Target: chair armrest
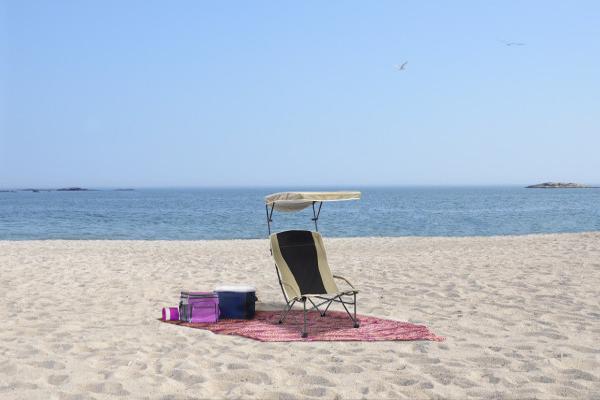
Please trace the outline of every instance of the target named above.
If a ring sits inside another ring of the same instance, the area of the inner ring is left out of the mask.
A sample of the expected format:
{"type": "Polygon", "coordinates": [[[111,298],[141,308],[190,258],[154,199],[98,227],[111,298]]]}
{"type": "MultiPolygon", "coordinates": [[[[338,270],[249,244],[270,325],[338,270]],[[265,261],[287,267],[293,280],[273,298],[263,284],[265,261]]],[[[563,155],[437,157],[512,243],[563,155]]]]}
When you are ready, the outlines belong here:
{"type": "Polygon", "coordinates": [[[341,276],[337,275],[333,275],[333,278],[342,280],[346,282],[353,290],[357,290],[347,279],[341,276]]]}

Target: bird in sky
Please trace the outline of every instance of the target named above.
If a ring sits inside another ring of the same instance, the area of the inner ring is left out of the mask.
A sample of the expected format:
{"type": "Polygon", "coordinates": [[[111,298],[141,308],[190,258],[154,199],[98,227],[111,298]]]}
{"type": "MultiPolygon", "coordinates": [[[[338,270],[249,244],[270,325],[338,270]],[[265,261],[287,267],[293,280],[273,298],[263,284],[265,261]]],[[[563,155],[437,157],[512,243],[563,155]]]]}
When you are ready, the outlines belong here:
{"type": "Polygon", "coordinates": [[[503,41],[502,42],[507,46],[525,46],[525,43],[521,42],[503,41]]]}
{"type": "Polygon", "coordinates": [[[401,64],[397,65],[396,66],[397,70],[402,71],[404,71],[406,66],[408,62],[408,61],[405,62],[401,64]]]}

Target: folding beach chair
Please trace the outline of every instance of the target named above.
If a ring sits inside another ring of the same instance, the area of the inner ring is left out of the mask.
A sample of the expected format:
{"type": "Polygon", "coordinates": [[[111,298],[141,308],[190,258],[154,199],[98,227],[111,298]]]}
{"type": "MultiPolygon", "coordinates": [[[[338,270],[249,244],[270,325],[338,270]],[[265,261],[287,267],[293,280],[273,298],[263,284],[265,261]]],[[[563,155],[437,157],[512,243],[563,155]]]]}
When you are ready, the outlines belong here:
{"type": "Polygon", "coordinates": [[[359,323],[356,317],[356,296],[358,292],[348,280],[340,276],[332,274],[329,267],[321,235],[317,232],[302,230],[289,230],[270,235],[271,252],[275,262],[278,278],[286,303],[278,323],[283,323],[286,317],[296,302],[302,303],[304,322],[301,337],[308,337],[306,314],[315,308],[324,317],[332,303],[340,303],[343,307],[354,324],[354,328],[359,328],[359,323]],[[350,286],[350,290],[340,290],[333,279],[343,280],[350,286]],[[353,314],[349,310],[347,305],[353,305],[353,314]],[[307,309],[307,302],[313,305],[307,309]],[[348,301],[351,296],[353,301],[348,301]]]}

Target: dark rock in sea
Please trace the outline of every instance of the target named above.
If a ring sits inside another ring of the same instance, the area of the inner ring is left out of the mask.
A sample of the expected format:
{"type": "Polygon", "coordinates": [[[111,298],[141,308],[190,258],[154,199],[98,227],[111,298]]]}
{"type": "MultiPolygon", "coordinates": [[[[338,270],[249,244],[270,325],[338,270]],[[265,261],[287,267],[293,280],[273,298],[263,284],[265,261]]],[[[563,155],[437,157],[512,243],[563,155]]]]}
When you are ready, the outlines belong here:
{"type": "Polygon", "coordinates": [[[60,188],[56,190],[58,191],[88,191],[89,189],[77,187],[70,187],[68,188],[60,188]]]}
{"type": "Polygon", "coordinates": [[[0,193],[16,193],[16,190],[0,190],[0,193]]]}
{"type": "Polygon", "coordinates": [[[133,191],[136,189],[128,188],[116,188],[118,189],[114,189],[114,191],[133,191]]]}
{"type": "Polygon", "coordinates": [[[543,183],[533,185],[527,186],[525,187],[527,188],[546,188],[550,189],[561,188],[592,188],[592,186],[585,185],[577,183],[573,183],[569,182],[570,183],[558,182],[547,182],[543,183]]]}

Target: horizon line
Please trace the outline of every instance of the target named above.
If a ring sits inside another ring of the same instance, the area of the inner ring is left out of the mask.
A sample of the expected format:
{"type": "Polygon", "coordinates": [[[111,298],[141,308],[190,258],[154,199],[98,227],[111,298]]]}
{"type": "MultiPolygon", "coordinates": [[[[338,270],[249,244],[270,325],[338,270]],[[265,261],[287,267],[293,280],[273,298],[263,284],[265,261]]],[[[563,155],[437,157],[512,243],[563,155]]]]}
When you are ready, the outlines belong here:
{"type": "MultiPolygon", "coordinates": [[[[308,184],[292,185],[248,185],[244,184],[240,185],[153,185],[131,186],[114,186],[110,185],[88,186],[38,186],[8,187],[0,187],[0,191],[29,191],[33,190],[48,191],[57,191],[58,189],[73,188],[79,188],[92,191],[95,190],[140,190],[163,189],[280,189],[284,188],[295,189],[320,188],[347,189],[354,187],[359,188],[391,188],[414,187],[430,188],[439,187],[524,187],[532,184],[530,183],[449,183],[438,184],[434,183],[420,184],[410,184],[316,184],[312,185],[308,184]]],[[[593,186],[600,186],[600,183],[587,183],[584,185],[593,186]]]]}

